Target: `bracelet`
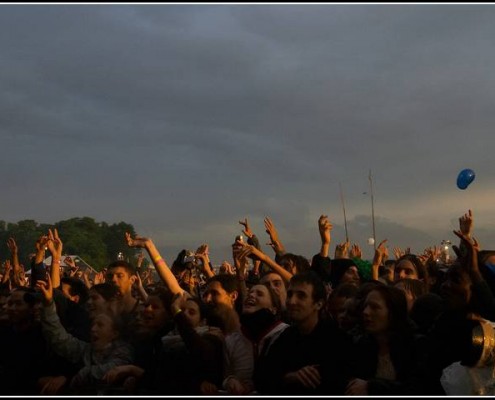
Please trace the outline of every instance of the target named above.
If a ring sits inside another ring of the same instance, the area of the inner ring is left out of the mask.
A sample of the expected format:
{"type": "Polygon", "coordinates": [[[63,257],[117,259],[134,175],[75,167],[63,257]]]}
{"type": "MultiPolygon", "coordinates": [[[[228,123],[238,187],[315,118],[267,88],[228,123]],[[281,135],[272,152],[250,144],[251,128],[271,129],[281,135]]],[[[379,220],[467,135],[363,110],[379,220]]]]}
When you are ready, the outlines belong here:
{"type": "Polygon", "coordinates": [[[155,264],[159,264],[160,262],[164,262],[163,258],[161,257],[157,257],[159,258],[153,259],[153,261],[155,264]]]}
{"type": "Polygon", "coordinates": [[[60,264],[60,260],[54,260],[56,261],[52,261],[52,264],[60,264]]]}

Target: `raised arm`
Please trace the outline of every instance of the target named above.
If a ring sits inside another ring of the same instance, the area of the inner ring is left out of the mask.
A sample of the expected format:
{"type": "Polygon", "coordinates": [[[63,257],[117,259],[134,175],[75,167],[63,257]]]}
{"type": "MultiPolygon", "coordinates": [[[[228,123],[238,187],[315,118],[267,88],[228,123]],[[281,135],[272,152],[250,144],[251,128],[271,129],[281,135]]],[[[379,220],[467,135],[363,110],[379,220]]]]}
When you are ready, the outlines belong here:
{"type": "Polygon", "coordinates": [[[388,253],[386,246],[387,239],[381,241],[377,247],[375,251],[375,252],[372,264],[372,279],[374,280],[378,280],[379,278],[379,268],[382,263],[382,262],[388,253]]]}
{"type": "Polygon", "coordinates": [[[49,229],[47,245],[52,257],[50,271],[50,275],[53,288],[57,288],[60,287],[60,265],[62,254],[63,244],[58,234],[58,230],[56,229],[53,230],[49,229]]]}
{"type": "Polygon", "coordinates": [[[200,260],[201,264],[201,267],[200,267],[202,271],[205,275],[207,279],[208,279],[215,275],[215,274],[212,268],[209,256],[209,249],[208,244],[203,244],[196,250],[195,257],[200,260]]]}
{"type": "Polygon", "coordinates": [[[46,281],[37,280],[36,286],[43,295],[43,305],[41,315],[41,322],[44,335],[55,352],[61,356],[74,363],[78,362],[82,359],[85,349],[89,344],[82,341],[69,334],[62,325],[58,316],[53,298],[53,288],[50,276],[48,273],[46,281]]]}
{"type": "MultiPolygon", "coordinates": [[[[243,232],[247,239],[248,244],[253,245],[257,248],[260,249],[259,241],[258,239],[251,229],[249,225],[248,220],[246,217],[244,221],[239,221],[239,225],[240,224],[244,226],[243,232]]],[[[258,260],[254,260],[253,267],[253,274],[255,275],[259,275],[259,270],[261,263],[262,262],[258,260]]]]}
{"type": "Polygon", "coordinates": [[[4,274],[2,278],[1,284],[4,285],[8,285],[10,289],[11,285],[11,282],[10,275],[12,268],[12,266],[10,260],[6,260],[4,266],[4,274]]]}
{"type": "Polygon", "coordinates": [[[19,261],[18,252],[18,248],[16,243],[13,237],[10,237],[8,240],[7,245],[11,254],[11,258],[13,267],[14,280],[14,284],[19,285],[18,278],[20,274],[21,267],[19,261]]]}
{"type": "Polygon", "coordinates": [[[277,255],[280,256],[284,255],[286,251],[283,245],[278,236],[278,233],[273,223],[270,218],[266,217],[264,220],[265,227],[268,234],[270,238],[270,242],[268,243],[274,250],[277,255]]]}
{"type": "Polygon", "coordinates": [[[329,251],[331,240],[331,231],[333,227],[329,220],[327,215],[320,215],[318,222],[318,226],[321,240],[321,244],[320,255],[323,257],[329,257],[329,251]]]}
{"type": "Polygon", "coordinates": [[[349,258],[349,252],[350,242],[347,240],[344,242],[336,245],[334,257],[336,259],[345,259],[349,258]]]}
{"type": "MultiPolygon", "coordinates": [[[[468,240],[472,239],[472,235],[474,224],[474,220],[472,210],[469,209],[468,212],[459,218],[459,232],[468,240]]],[[[454,251],[464,257],[468,254],[468,249],[466,246],[467,243],[461,238],[460,243],[458,248],[453,247],[454,251]]]]}
{"type": "Polygon", "coordinates": [[[137,236],[133,239],[130,234],[131,233],[125,232],[125,238],[128,246],[134,248],[144,248],[148,253],[154,265],[157,272],[162,280],[173,294],[181,294],[184,290],[180,286],[176,278],[169,268],[167,264],[156,248],[152,240],[148,238],[144,238],[137,236]]]}
{"type": "Polygon", "coordinates": [[[288,285],[291,278],[292,278],[293,274],[288,271],[278,264],[264,253],[262,251],[251,245],[243,244],[241,250],[239,254],[239,258],[241,258],[249,256],[255,259],[258,259],[264,263],[271,268],[275,272],[279,274],[287,285],[288,285]]]}

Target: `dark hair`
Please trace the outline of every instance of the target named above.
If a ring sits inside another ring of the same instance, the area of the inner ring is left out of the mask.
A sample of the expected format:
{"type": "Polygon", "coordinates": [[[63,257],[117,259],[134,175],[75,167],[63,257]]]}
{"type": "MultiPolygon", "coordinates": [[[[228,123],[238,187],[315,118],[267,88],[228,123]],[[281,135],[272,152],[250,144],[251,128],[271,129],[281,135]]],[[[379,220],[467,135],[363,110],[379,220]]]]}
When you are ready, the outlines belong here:
{"type": "Polygon", "coordinates": [[[107,271],[114,268],[120,267],[125,269],[128,273],[131,276],[136,274],[136,270],[134,266],[133,266],[129,263],[123,260],[118,260],[109,264],[107,268],[107,271]]]}
{"type": "Polygon", "coordinates": [[[383,285],[378,285],[370,291],[368,295],[374,291],[378,292],[384,300],[388,310],[389,331],[394,334],[400,334],[406,331],[411,327],[408,319],[407,302],[405,295],[403,291],[393,286],[383,285]]]}
{"type": "Polygon", "coordinates": [[[289,285],[298,284],[310,284],[313,288],[313,298],[314,302],[321,301],[325,301],[327,296],[327,292],[324,284],[318,274],[311,270],[298,274],[293,275],[290,281],[289,285]]]}
{"type": "Polygon", "coordinates": [[[444,299],[438,295],[433,293],[426,293],[416,299],[410,312],[410,317],[416,324],[418,328],[418,333],[427,334],[429,330],[433,325],[434,323],[444,310],[444,299]]]}
{"type": "Polygon", "coordinates": [[[282,308],[282,304],[280,298],[270,285],[269,283],[258,283],[252,286],[260,285],[265,286],[267,289],[269,293],[273,307],[276,309],[276,316],[279,317],[281,316],[282,308]]]}
{"type": "Polygon", "coordinates": [[[38,292],[32,288],[28,287],[17,287],[10,293],[19,292],[24,292],[23,297],[24,302],[26,302],[30,307],[34,307],[37,304],[41,302],[41,297],[40,297],[38,292]]]}
{"type": "Polygon", "coordinates": [[[310,270],[311,266],[309,260],[303,256],[290,253],[286,253],[284,254],[276,257],[276,262],[280,265],[286,269],[282,264],[286,261],[292,261],[296,268],[296,273],[301,273],[310,270]]]}
{"type": "Polygon", "coordinates": [[[202,320],[205,318],[206,318],[206,305],[204,304],[200,298],[195,297],[191,297],[186,300],[187,301],[191,301],[197,304],[199,311],[201,321],[202,320]]]}
{"type": "Polygon", "coordinates": [[[426,284],[427,285],[429,285],[429,278],[428,271],[426,267],[416,255],[412,254],[405,254],[396,261],[395,268],[397,269],[401,261],[406,260],[412,263],[417,273],[419,279],[423,280],[426,284]]]}
{"type": "Polygon", "coordinates": [[[343,259],[335,259],[331,261],[330,280],[333,288],[337,288],[342,278],[348,269],[353,266],[357,267],[355,261],[351,259],[347,259],[341,258],[343,259]]]}
{"type": "Polygon", "coordinates": [[[239,291],[237,278],[235,275],[227,274],[222,274],[218,275],[215,275],[209,278],[207,282],[207,285],[211,283],[212,282],[219,282],[223,289],[228,293],[232,293],[235,291],[239,291]]]}
{"type": "Polygon", "coordinates": [[[357,294],[359,290],[359,287],[354,284],[350,283],[345,283],[340,285],[334,290],[330,293],[329,300],[334,298],[337,297],[350,298],[354,298],[357,294]]]}
{"type": "Polygon", "coordinates": [[[110,301],[118,298],[119,296],[119,291],[118,287],[110,283],[106,282],[105,283],[97,284],[93,286],[92,286],[90,290],[94,290],[100,295],[107,301],[110,301]]]}
{"type": "Polygon", "coordinates": [[[84,282],[78,278],[72,277],[65,277],[61,279],[61,284],[66,284],[70,287],[69,292],[71,296],[79,295],[79,304],[84,304],[87,300],[89,296],[89,291],[84,282]]]}
{"type": "Polygon", "coordinates": [[[150,291],[148,292],[148,296],[154,296],[159,298],[167,312],[169,312],[173,299],[174,296],[170,290],[166,287],[161,286],[157,286],[150,291]]]}

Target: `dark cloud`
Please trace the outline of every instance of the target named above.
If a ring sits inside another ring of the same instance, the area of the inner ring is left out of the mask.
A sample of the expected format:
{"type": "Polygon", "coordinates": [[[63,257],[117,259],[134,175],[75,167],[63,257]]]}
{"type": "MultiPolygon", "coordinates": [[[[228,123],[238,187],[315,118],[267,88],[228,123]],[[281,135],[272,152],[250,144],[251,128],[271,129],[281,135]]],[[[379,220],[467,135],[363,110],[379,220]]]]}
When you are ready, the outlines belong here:
{"type": "Polygon", "coordinates": [[[319,248],[316,220],[323,213],[331,215],[337,239],[345,237],[338,184],[344,186],[350,229],[364,246],[370,231],[364,216],[370,213],[368,170],[374,171],[377,232],[400,245],[421,249],[447,238],[454,220],[472,206],[477,212],[477,226],[490,242],[489,223],[494,217],[487,200],[491,193],[491,147],[495,144],[493,103],[495,94],[492,8],[485,5],[323,5],[179,5],[2,5],[0,16],[0,49],[2,59],[0,139],[4,218],[9,221],[30,218],[45,222],[86,215],[111,222],[123,220],[134,224],[140,232],[153,235],[170,253],[210,240],[218,258],[228,258],[230,241],[240,231],[237,220],[249,216],[262,234],[264,215],[274,218],[293,250],[309,256],[319,248]],[[475,182],[463,193],[455,187],[456,173],[467,166],[478,172],[475,182]]]}

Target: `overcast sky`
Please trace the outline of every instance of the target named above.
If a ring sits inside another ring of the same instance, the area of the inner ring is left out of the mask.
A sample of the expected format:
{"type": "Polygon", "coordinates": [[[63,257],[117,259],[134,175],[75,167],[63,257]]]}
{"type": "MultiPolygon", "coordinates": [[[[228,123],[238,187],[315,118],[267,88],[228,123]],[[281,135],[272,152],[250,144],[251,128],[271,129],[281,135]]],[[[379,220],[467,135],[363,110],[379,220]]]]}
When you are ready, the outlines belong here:
{"type": "Polygon", "coordinates": [[[414,253],[446,239],[454,240],[459,217],[471,208],[475,217],[475,233],[484,248],[495,248],[494,166],[495,132],[495,5],[321,5],[153,5],[2,5],[0,9],[0,150],[0,166],[2,218],[10,223],[29,218],[45,223],[86,216],[111,223],[123,221],[133,224],[139,234],[152,237],[169,261],[183,248],[195,249],[203,242],[209,243],[215,265],[229,257],[229,246],[242,227],[237,222],[247,216],[263,245],[268,241],[262,218],[271,216],[288,250],[309,257],[319,251],[318,216],[328,214],[334,226],[332,247],[346,239],[339,183],[343,190],[350,241],[362,245],[366,257],[372,257],[372,248],[365,241],[372,236],[370,183],[367,175],[372,170],[377,241],[387,238],[390,246],[411,246],[414,253]],[[456,177],[463,168],[474,169],[477,179],[465,190],[457,189],[456,177]]]}

